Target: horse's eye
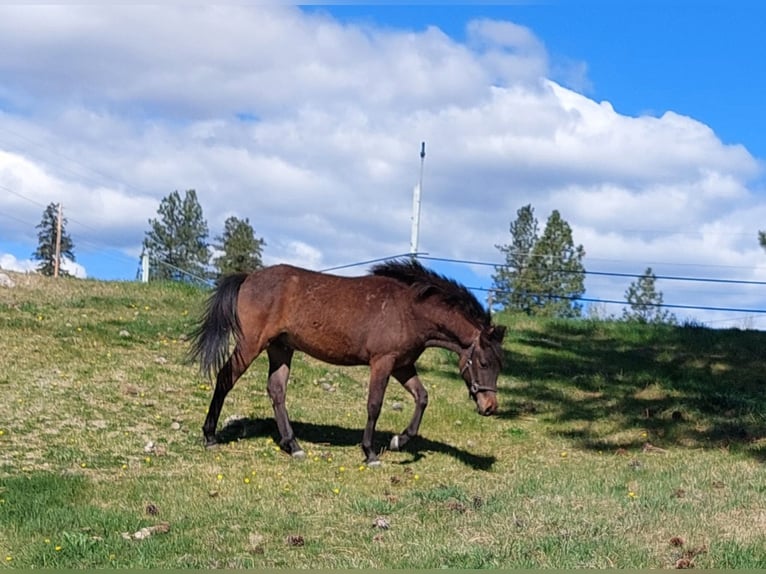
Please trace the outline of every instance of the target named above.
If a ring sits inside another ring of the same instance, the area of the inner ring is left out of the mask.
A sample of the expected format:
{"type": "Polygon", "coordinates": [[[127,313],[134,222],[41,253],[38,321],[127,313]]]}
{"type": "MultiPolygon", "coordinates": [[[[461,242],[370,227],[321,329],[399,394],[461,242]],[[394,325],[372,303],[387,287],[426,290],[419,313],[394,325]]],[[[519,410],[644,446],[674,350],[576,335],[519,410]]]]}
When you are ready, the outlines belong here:
{"type": "Polygon", "coordinates": [[[490,366],[489,365],[486,361],[482,360],[479,360],[479,367],[482,369],[486,369],[490,366]]]}

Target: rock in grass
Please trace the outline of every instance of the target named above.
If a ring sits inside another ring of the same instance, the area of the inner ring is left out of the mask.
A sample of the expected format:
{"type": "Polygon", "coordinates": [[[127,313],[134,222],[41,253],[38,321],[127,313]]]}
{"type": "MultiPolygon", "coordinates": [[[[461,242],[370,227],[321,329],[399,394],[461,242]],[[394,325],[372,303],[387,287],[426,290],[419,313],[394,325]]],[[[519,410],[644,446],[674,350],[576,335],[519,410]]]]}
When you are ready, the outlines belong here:
{"type": "Polygon", "coordinates": [[[385,517],[379,516],[375,518],[372,524],[373,528],[384,529],[389,529],[390,525],[389,521],[385,517]]]}
{"type": "Polygon", "coordinates": [[[132,534],[125,532],[122,533],[122,538],[128,540],[143,540],[155,534],[169,532],[170,526],[168,522],[163,522],[156,525],[142,528],[132,534]]]}
{"type": "Polygon", "coordinates": [[[263,545],[265,540],[264,536],[256,532],[251,532],[248,537],[248,546],[247,548],[250,553],[257,554],[264,554],[264,549],[263,545]]]}
{"type": "Polygon", "coordinates": [[[4,273],[0,273],[0,287],[12,288],[15,287],[15,284],[9,276],[4,273]]]}

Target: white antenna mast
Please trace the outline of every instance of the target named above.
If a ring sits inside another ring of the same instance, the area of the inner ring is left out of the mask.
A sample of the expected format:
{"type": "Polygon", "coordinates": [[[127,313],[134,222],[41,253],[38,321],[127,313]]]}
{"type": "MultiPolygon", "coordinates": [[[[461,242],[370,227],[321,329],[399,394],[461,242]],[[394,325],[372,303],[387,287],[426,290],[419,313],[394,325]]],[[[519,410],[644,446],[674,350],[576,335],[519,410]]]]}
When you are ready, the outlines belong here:
{"type": "Polygon", "coordinates": [[[410,246],[410,254],[414,259],[418,250],[419,232],[421,208],[421,197],[423,178],[424,161],[426,153],[425,150],[425,141],[421,142],[420,160],[420,172],[419,183],[415,187],[413,191],[413,207],[412,224],[410,246]]]}

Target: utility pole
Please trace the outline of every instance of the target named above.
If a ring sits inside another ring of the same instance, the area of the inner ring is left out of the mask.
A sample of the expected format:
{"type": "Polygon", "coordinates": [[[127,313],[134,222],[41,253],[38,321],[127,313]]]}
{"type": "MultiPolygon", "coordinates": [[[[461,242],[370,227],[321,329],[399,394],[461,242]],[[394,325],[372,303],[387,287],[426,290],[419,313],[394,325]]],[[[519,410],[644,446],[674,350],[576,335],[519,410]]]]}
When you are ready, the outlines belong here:
{"type": "Polygon", "coordinates": [[[59,201],[58,206],[57,224],[56,237],[55,254],[54,269],[54,278],[59,277],[60,257],[61,243],[62,221],[62,205],[59,201]]]}
{"type": "Polygon", "coordinates": [[[420,175],[418,185],[414,187],[413,198],[413,210],[410,249],[411,258],[415,258],[418,251],[419,233],[421,206],[421,196],[423,179],[424,161],[426,153],[425,150],[425,141],[421,142],[420,160],[420,175]]]}
{"type": "Polygon", "coordinates": [[[141,256],[141,281],[144,283],[148,283],[149,279],[149,257],[148,252],[144,251],[141,256]]]}

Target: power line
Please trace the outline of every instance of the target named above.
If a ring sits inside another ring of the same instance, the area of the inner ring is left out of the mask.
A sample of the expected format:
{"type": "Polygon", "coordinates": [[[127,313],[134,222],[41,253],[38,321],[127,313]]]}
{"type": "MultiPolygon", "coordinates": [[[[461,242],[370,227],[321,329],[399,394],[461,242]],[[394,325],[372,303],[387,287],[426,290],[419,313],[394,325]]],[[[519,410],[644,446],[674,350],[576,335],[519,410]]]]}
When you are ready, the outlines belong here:
{"type": "Polygon", "coordinates": [[[25,200],[31,203],[41,207],[45,208],[46,206],[39,202],[22,194],[11,189],[3,185],[0,185],[0,189],[1,189],[9,193],[25,200]]]}
{"type": "MultiPolygon", "coordinates": [[[[323,273],[361,266],[388,260],[411,256],[414,255],[411,253],[400,254],[391,256],[378,258],[347,264],[332,267],[319,270],[319,272],[323,273]]],[[[416,253],[415,255],[420,255],[416,253]]]]}
{"type": "Polygon", "coordinates": [[[12,215],[5,213],[0,212],[0,216],[3,217],[17,221],[26,225],[28,225],[34,227],[34,224],[32,224],[27,221],[12,215]]]}
{"type": "Polygon", "coordinates": [[[209,279],[201,277],[197,275],[158,258],[150,256],[150,259],[156,263],[169,268],[186,276],[194,279],[206,285],[211,286],[213,283],[213,281],[209,279]]]}
{"type": "MultiPolygon", "coordinates": [[[[19,192],[13,190],[3,185],[0,185],[0,189],[4,190],[27,201],[36,205],[43,208],[47,208],[47,206],[19,192]]],[[[100,233],[100,230],[71,217],[67,216],[67,223],[74,223],[86,229],[95,233],[100,233]]],[[[58,202],[52,202],[55,203],[60,203],[58,202]]]]}
{"type": "MultiPolygon", "coordinates": [[[[766,309],[761,309],[726,307],[704,306],[677,304],[648,302],[640,304],[645,307],[668,308],[690,310],[697,310],[762,314],[766,314],[766,309]]],[[[622,300],[582,297],[578,297],[546,293],[527,293],[534,297],[545,297],[580,302],[592,303],[615,304],[626,306],[632,305],[632,303],[622,300]]],[[[470,287],[471,290],[503,294],[510,294],[510,291],[479,287],[470,287]]]]}
{"type": "MultiPolygon", "coordinates": [[[[696,310],[716,312],[730,312],[759,314],[766,314],[766,309],[759,309],[732,307],[696,305],[651,302],[642,304],[650,307],[689,310],[696,310]]],[[[586,303],[603,304],[615,304],[623,306],[628,306],[632,305],[629,301],[612,299],[585,297],[578,297],[540,293],[530,293],[530,295],[540,297],[548,297],[586,303]]],[[[506,266],[492,263],[468,260],[437,257],[432,257],[425,253],[418,253],[418,257],[425,260],[436,261],[451,263],[491,266],[506,266]]],[[[395,256],[384,257],[338,266],[321,270],[323,272],[354,267],[412,255],[410,254],[400,254],[395,256]]],[[[746,281],[685,278],[675,278],[686,281],[709,281],[715,283],[752,284],[766,285],[766,282],[760,282],[746,281]]],[[[484,287],[467,287],[469,290],[490,293],[509,294],[510,291],[484,287]]],[[[618,273],[611,274],[606,272],[594,272],[595,274],[612,275],[620,277],[640,277],[643,275],[637,275],[618,273]]]]}
{"type": "MultiPolygon", "coordinates": [[[[766,285],[766,281],[740,280],[713,278],[705,278],[662,275],[654,275],[655,279],[678,281],[716,283],[750,285],[766,285]]],[[[618,277],[624,277],[639,278],[645,276],[643,275],[615,272],[586,271],[582,272],[587,275],[618,277]]]]}
{"type": "MultiPolygon", "coordinates": [[[[56,156],[80,168],[80,171],[75,170],[63,164],[55,162],[47,161],[48,164],[57,165],[59,169],[69,173],[78,177],[84,178],[97,185],[101,185],[104,180],[118,182],[118,180],[112,176],[87,165],[52,148],[28,137],[5,127],[0,127],[0,131],[2,131],[25,141],[45,151],[51,155],[56,156]],[[87,171],[91,172],[100,178],[100,180],[88,175],[87,171]]],[[[141,192],[141,191],[121,181],[119,183],[130,189],[141,192]]]]}
{"type": "MultiPolygon", "coordinates": [[[[753,285],[758,285],[762,286],[766,285],[766,281],[761,281],[697,277],[664,275],[654,275],[655,279],[659,279],[677,281],[711,283],[753,285]]],[[[627,278],[640,278],[645,276],[643,274],[582,270],[580,271],[574,271],[563,269],[559,269],[554,272],[599,276],[627,278]]],[[[480,266],[499,267],[508,268],[513,266],[502,263],[495,263],[478,261],[422,256],[421,258],[427,260],[452,263],[456,263],[480,266]]]]}

